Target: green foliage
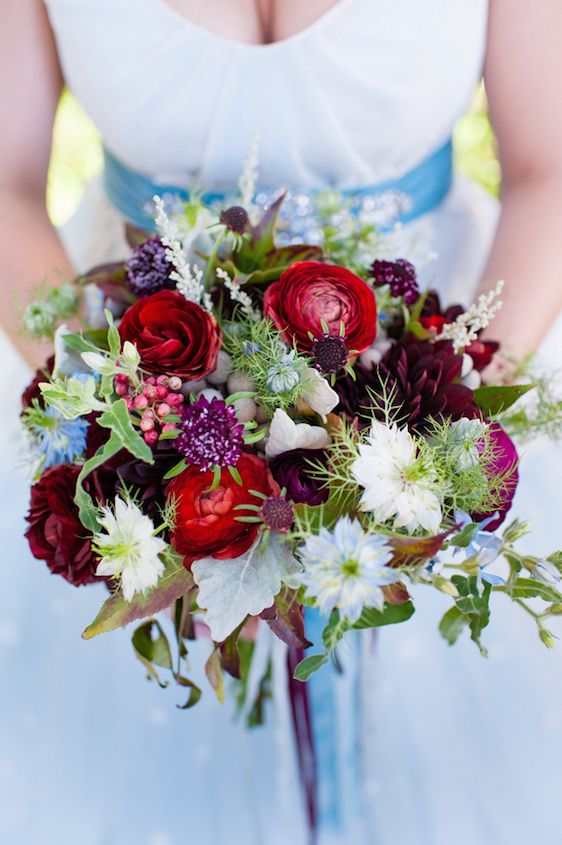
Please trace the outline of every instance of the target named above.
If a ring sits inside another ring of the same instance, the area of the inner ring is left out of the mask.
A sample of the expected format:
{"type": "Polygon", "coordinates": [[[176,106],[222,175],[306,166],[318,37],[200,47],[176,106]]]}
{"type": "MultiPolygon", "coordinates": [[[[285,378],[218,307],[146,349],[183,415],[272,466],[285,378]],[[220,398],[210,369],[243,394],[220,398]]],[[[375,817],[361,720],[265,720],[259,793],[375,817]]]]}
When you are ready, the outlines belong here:
{"type": "MultiPolygon", "coordinates": [[[[456,609],[463,616],[471,634],[471,639],[475,642],[483,656],[487,656],[487,652],[481,642],[481,635],[483,630],[489,624],[490,616],[489,604],[491,591],[490,583],[484,583],[480,592],[477,576],[466,577],[459,575],[454,575],[451,580],[459,594],[456,600],[456,609]]],[[[454,642],[461,626],[461,618],[453,619],[452,615],[446,620],[442,618],[439,629],[449,642],[454,642]]]]}
{"type": "Polygon", "coordinates": [[[257,400],[270,418],[278,407],[286,411],[297,405],[306,391],[307,383],[305,372],[309,365],[308,359],[297,354],[296,350],[289,349],[283,339],[270,320],[265,319],[258,322],[246,321],[227,322],[223,324],[224,349],[231,355],[234,370],[245,374],[250,377],[255,385],[255,393],[257,400]],[[272,389],[272,372],[294,374],[294,378],[286,377],[287,389],[276,392],[272,389]]]}
{"type": "Polygon", "coordinates": [[[153,679],[162,687],[166,687],[169,683],[161,681],[156,666],[170,671],[177,685],[190,691],[185,705],[178,705],[178,709],[188,709],[195,705],[201,697],[201,691],[197,685],[174,669],[171,647],[167,637],[160,623],[154,619],[149,619],[136,629],[132,637],[132,643],[137,657],[146,669],[148,678],[153,679]]]}
{"type": "Polygon", "coordinates": [[[413,615],[415,609],[412,603],[410,601],[400,604],[385,604],[383,611],[372,608],[364,609],[358,621],[352,623],[341,617],[337,610],[333,611],[322,634],[322,642],[325,649],[325,653],[316,653],[308,656],[301,661],[294,670],[294,679],[301,681],[307,681],[310,676],[324,666],[333,654],[337,646],[347,632],[353,630],[360,630],[405,622],[413,615]]]}
{"type": "Polygon", "coordinates": [[[483,412],[486,417],[490,418],[495,417],[508,409],[519,399],[535,387],[537,385],[531,384],[523,384],[520,385],[483,386],[474,391],[474,402],[483,412]]]}

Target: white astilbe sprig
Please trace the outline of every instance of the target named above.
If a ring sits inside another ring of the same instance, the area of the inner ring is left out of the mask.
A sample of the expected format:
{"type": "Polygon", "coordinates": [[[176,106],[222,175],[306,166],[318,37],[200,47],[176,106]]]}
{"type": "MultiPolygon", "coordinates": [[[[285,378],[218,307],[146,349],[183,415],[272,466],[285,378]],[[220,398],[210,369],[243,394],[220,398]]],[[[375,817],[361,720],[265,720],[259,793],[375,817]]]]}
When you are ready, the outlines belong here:
{"type": "Polygon", "coordinates": [[[244,163],[244,167],[238,183],[241,204],[248,212],[251,209],[257,186],[258,174],[259,152],[260,136],[257,131],[250,146],[247,157],[244,163]]]}
{"type": "Polygon", "coordinates": [[[492,320],[503,305],[502,301],[497,299],[501,293],[505,282],[499,280],[495,287],[485,294],[481,294],[473,305],[453,322],[445,325],[436,340],[451,340],[457,353],[464,349],[477,339],[479,332],[490,324],[492,320]]]}
{"type": "Polygon", "coordinates": [[[203,280],[203,271],[196,265],[190,265],[187,260],[179,238],[177,224],[167,215],[162,198],[155,194],[153,198],[156,211],[155,220],[162,242],[166,249],[166,257],[175,269],[170,272],[170,278],[175,281],[177,290],[189,301],[202,305],[209,312],[213,310],[210,295],[206,292],[203,280]]]}
{"type": "Polygon", "coordinates": [[[224,286],[228,291],[231,299],[240,305],[242,311],[247,318],[254,322],[258,322],[261,318],[259,311],[253,305],[251,298],[247,292],[242,290],[239,284],[231,278],[227,271],[220,267],[216,269],[216,276],[223,281],[224,286]]]}

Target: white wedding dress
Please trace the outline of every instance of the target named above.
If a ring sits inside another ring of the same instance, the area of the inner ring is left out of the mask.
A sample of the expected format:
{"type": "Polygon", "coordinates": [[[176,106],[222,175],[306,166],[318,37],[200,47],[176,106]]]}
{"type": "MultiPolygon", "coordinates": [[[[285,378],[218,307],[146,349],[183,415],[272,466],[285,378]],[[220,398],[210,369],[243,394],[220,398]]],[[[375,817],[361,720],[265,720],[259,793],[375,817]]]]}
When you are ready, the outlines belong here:
{"type": "MultiPolygon", "coordinates": [[[[487,0],[342,0],[303,32],[275,45],[240,45],[194,26],[160,0],[47,0],[66,79],[97,124],[109,149],[130,167],[170,183],[193,179],[209,191],[234,184],[257,131],[260,138],[260,175],[265,185],[360,187],[402,175],[443,144],[468,104],[482,67],[487,18],[487,0]]],[[[4,420],[0,467],[2,562],[0,649],[3,683],[0,698],[0,842],[10,845],[211,845],[305,845],[308,841],[285,698],[268,712],[268,726],[249,733],[233,721],[231,705],[219,706],[209,689],[193,711],[179,712],[180,692],[148,683],[129,643],[130,631],[121,631],[86,642],[79,637],[104,599],[104,587],[74,589],[30,557],[23,535],[29,481],[18,467],[17,397],[29,376],[23,363],[3,344],[2,388],[4,420]]],[[[562,650],[550,653],[539,643],[531,622],[499,596],[486,640],[491,656],[485,661],[466,639],[450,649],[437,633],[437,622],[450,600],[422,591],[411,623],[381,631],[366,679],[368,710],[361,715],[345,702],[349,692],[343,679],[338,695],[347,719],[341,742],[347,744],[358,720],[368,759],[363,778],[365,815],[357,813],[348,782],[341,782],[350,798],[340,833],[321,835],[319,845],[451,845],[559,845],[557,809],[562,789],[562,650]]],[[[485,261],[498,215],[498,205],[480,189],[456,177],[449,195],[435,212],[407,226],[407,235],[428,237],[440,257],[424,273],[449,301],[469,297],[485,261]]],[[[547,553],[562,545],[559,512],[560,450],[544,444],[529,450],[515,510],[535,519],[534,547],[547,553]]],[[[119,219],[97,183],[91,186],[79,212],[62,234],[69,253],[79,268],[125,255],[119,219]]],[[[275,647],[274,670],[282,675],[283,649],[275,647]]],[[[198,675],[205,642],[195,652],[193,673],[198,675]]]]}

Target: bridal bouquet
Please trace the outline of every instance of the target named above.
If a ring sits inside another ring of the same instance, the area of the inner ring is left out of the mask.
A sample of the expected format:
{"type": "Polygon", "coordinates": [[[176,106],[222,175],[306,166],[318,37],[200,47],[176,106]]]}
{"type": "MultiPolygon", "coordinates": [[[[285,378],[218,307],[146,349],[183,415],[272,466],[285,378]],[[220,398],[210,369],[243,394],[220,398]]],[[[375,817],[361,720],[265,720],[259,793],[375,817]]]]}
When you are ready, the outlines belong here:
{"type": "Polygon", "coordinates": [[[309,244],[298,241],[286,216],[278,223],[283,196],[264,209],[250,203],[214,210],[196,199],[184,204],[154,198],[155,236],[128,228],[132,254],[125,262],[99,267],[70,284],[62,285],[28,307],[23,322],[30,333],[54,338],[54,354],[23,395],[22,423],[28,438],[34,471],[27,535],[33,555],[75,586],[104,582],[108,592],[98,614],[84,632],[85,639],[140,621],[131,638],[137,656],[157,682],[162,668],[187,692],[190,707],[201,695],[187,668],[191,640],[206,637],[210,648],[205,674],[222,701],[225,672],[238,680],[237,698],[243,700],[258,625],[267,625],[296,655],[294,677],[302,682],[329,661],[341,639],[351,631],[408,622],[425,585],[448,594],[452,604],[438,626],[450,644],[466,630],[484,653],[481,636],[490,619],[492,593],[501,593],[532,614],[544,644],[554,645],[545,621],[562,610],[562,553],[543,559],[518,552],[514,544],[528,529],[521,521],[504,524],[518,481],[518,454],[503,421],[515,418],[508,411],[533,385],[494,386],[484,379],[499,346],[479,336],[498,310],[501,285],[467,309],[443,306],[435,292],[420,290],[413,264],[382,254],[384,240],[373,223],[347,211],[344,199],[333,194],[317,200],[309,244]],[[325,618],[321,641],[311,642],[306,632],[310,613],[325,618]],[[64,322],[81,311],[85,321],[81,331],[70,331],[64,322]]]}

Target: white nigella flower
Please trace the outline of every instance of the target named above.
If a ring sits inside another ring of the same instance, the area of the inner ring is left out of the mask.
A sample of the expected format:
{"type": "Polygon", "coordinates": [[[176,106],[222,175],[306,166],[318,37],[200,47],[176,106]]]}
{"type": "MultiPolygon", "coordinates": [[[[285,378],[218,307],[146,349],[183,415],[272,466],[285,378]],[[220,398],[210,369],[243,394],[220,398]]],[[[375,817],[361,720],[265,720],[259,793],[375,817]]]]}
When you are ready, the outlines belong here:
{"type": "Polygon", "coordinates": [[[132,502],[126,502],[117,495],[113,508],[102,507],[103,515],[99,521],[105,533],[94,533],[93,544],[101,559],[95,573],[99,576],[110,576],[120,581],[125,600],[130,602],[136,593],[144,593],[150,588],[156,585],[164,570],[164,565],[159,555],[165,550],[166,544],[162,539],[154,536],[154,523],[132,502]]]}
{"type": "Polygon", "coordinates": [[[378,421],[373,421],[367,443],[360,446],[360,456],[352,464],[351,473],[364,490],[361,500],[362,510],[372,513],[377,521],[383,523],[393,519],[394,528],[405,528],[412,533],[421,528],[434,533],[439,531],[441,523],[441,510],[439,498],[435,491],[435,475],[432,467],[418,457],[416,442],[407,429],[401,429],[395,424],[388,426],[378,421]]]}
{"type": "Polygon", "coordinates": [[[365,534],[359,522],[346,516],[340,519],[332,532],[323,527],[317,536],[308,537],[299,554],[305,571],[297,577],[305,586],[308,597],[314,597],[322,613],[329,614],[334,608],[338,608],[342,616],[352,623],[356,622],[365,608],[374,607],[382,611],[384,604],[384,594],[381,588],[400,579],[400,573],[388,566],[393,553],[384,536],[365,534]]]}
{"type": "Polygon", "coordinates": [[[302,394],[303,401],[326,422],[326,415],[331,412],[338,404],[340,400],[338,395],[325,378],[315,368],[306,368],[302,374],[302,378],[304,382],[304,388],[302,394]]]}
{"type": "Polygon", "coordinates": [[[283,409],[276,409],[270,427],[269,435],[265,449],[267,457],[272,458],[287,451],[300,448],[309,449],[318,449],[326,447],[330,442],[330,438],[326,430],[319,426],[313,426],[306,423],[295,423],[283,409]]]}

